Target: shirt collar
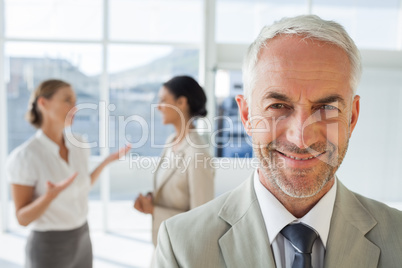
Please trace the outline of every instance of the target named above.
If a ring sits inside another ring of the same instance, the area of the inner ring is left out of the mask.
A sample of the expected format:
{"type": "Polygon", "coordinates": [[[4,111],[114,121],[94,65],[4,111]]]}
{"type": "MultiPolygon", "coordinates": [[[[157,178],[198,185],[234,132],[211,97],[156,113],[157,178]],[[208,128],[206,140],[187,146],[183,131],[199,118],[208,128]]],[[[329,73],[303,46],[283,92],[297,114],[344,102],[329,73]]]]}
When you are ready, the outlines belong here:
{"type": "Polygon", "coordinates": [[[336,179],[333,186],[305,216],[300,219],[295,217],[277,200],[275,196],[262,185],[259,179],[258,170],[256,170],[254,176],[254,186],[256,194],[266,226],[270,243],[271,245],[282,229],[287,225],[293,222],[302,222],[314,228],[318,233],[325,248],[327,242],[332,214],[335,201],[337,184],[336,179]]]}
{"type": "MultiPolygon", "coordinates": [[[[72,133],[70,129],[70,131],[66,131],[66,127],[63,132],[64,141],[65,145],[69,151],[71,150],[73,146],[75,146],[70,140],[70,139],[74,139],[76,140],[76,138],[75,138],[73,133],[72,133]]],[[[71,128],[71,126],[69,127],[71,128]]]]}
{"type": "MultiPolygon", "coordinates": [[[[52,153],[58,156],[59,156],[60,147],[52,140],[40,129],[36,132],[35,136],[45,148],[49,150],[52,153]]],[[[65,133],[63,133],[64,137],[64,141],[67,148],[70,150],[72,145],[67,138],[65,133]]]]}
{"type": "MultiPolygon", "coordinates": [[[[175,154],[181,155],[185,149],[189,146],[199,145],[197,144],[201,141],[199,141],[199,135],[196,131],[195,129],[191,129],[180,142],[176,148],[175,150],[175,154]]],[[[172,141],[176,138],[176,133],[175,133],[171,135],[171,138],[169,142],[173,144],[173,146],[167,146],[170,147],[172,149],[175,144],[176,143],[172,141]]]]}

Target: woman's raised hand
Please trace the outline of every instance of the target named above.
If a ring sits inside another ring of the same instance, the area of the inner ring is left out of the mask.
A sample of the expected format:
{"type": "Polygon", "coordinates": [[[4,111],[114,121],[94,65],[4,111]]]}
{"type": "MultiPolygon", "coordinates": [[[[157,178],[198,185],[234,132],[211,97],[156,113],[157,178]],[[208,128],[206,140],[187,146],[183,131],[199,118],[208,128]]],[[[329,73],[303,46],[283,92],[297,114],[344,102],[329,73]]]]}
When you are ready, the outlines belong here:
{"type": "Polygon", "coordinates": [[[131,145],[127,145],[127,146],[121,148],[116,152],[109,155],[106,159],[107,162],[110,163],[119,159],[128,153],[131,148],[131,145]]]}
{"type": "Polygon", "coordinates": [[[66,189],[69,185],[71,185],[73,181],[74,181],[78,174],[76,171],[73,175],[66,179],[57,183],[53,183],[49,181],[47,181],[47,190],[46,195],[51,198],[53,199],[57,197],[59,193],[66,189]]]}

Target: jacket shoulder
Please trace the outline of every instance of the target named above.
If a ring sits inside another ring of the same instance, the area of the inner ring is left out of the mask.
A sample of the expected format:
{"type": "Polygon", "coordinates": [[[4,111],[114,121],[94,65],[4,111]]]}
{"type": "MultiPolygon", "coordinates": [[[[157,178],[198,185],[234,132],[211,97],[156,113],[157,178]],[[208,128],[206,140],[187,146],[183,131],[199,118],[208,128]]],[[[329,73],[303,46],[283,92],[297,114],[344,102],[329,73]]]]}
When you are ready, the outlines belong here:
{"type": "Polygon", "coordinates": [[[398,267],[402,262],[402,258],[401,254],[402,250],[402,211],[390,207],[385,204],[357,194],[355,194],[356,197],[372,216],[376,220],[376,225],[365,236],[376,245],[381,251],[379,262],[379,267],[398,267]]]}
{"type": "Polygon", "coordinates": [[[165,221],[161,226],[158,237],[158,246],[156,250],[157,262],[162,265],[156,267],[176,267],[180,266],[187,267],[211,267],[212,263],[214,268],[223,266],[223,261],[218,241],[230,228],[229,224],[220,218],[219,213],[221,208],[224,204],[230,193],[226,193],[207,203],[188,212],[177,215],[165,221]],[[177,266],[170,264],[177,261],[177,266]]]}
{"type": "Polygon", "coordinates": [[[198,229],[202,229],[203,232],[212,232],[218,230],[217,226],[223,225],[226,229],[229,225],[219,217],[219,213],[222,207],[230,193],[228,192],[207,203],[184,213],[182,213],[171,218],[166,221],[166,226],[170,234],[180,233],[188,235],[189,234],[197,234],[198,229]]]}
{"type": "MultiPolygon", "coordinates": [[[[354,194],[359,201],[370,213],[380,224],[387,224],[398,223],[400,227],[401,225],[402,227],[402,211],[399,210],[391,207],[383,203],[366,197],[356,193],[354,193],[354,194]]],[[[402,228],[400,232],[402,235],[402,228]]]]}

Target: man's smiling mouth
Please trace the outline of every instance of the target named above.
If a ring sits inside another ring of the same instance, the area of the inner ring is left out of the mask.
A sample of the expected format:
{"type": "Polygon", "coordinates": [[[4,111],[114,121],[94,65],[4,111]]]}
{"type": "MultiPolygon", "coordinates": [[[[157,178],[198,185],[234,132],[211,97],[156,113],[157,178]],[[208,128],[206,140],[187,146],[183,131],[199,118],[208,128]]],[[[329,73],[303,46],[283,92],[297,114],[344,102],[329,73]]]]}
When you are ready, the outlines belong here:
{"type": "Polygon", "coordinates": [[[277,150],[275,151],[285,156],[286,157],[290,158],[294,160],[303,161],[310,160],[318,157],[324,154],[326,153],[324,152],[319,154],[314,156],[315,155],[311,156],[304,156],[306,157],[298,156],[300,157],[290,155],[277,150]]]}

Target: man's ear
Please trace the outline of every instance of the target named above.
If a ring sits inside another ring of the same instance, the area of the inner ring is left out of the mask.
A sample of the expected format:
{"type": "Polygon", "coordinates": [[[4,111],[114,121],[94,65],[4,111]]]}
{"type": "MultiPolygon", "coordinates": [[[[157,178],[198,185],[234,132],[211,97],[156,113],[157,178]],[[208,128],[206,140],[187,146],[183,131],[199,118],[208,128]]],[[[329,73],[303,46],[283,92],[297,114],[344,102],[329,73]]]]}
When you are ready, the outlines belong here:
{"type": "Polygon", "coordinates": [[[352,106],[352,114],[350,122],[350,136],[351,136],[354,129],[357,123],[359,115],[360,109],[360,96],[358,95],[357,94],[354,98],[352,106]]]}
{"type": "Polygon", "coordinates": [[[235,97],[239,110],[239,114],[244,127],[248,135],[251,136],[251,132],[252,128],[251,124],[249,120],[249,107],[244,95],[238,95],[235,97]]]}

